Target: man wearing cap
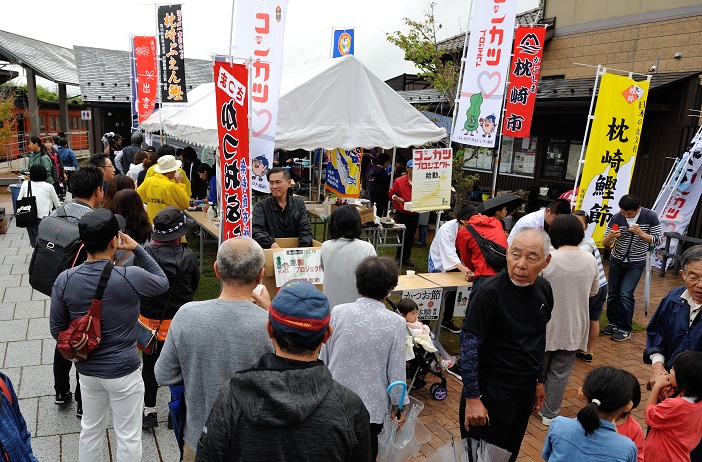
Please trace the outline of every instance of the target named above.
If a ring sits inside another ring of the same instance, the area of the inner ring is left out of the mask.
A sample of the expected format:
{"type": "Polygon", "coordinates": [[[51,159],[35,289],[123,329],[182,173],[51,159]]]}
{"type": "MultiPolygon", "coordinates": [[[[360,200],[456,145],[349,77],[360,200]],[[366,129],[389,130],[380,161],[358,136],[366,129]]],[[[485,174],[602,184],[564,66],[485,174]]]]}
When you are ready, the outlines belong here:
{"type": "MultiPolygon", "coordinates": [[[[143,356],[142,376],[145,388],[143,428],[152,428],[158,426],[156,403],[158,386],[154,373],[154,368],[164,344],[172,319],[182,305],[192,301],[200,281],[199,265],[195,253],[180,241],[195,224],[194,220],[186,216],[184,212],[175,207],[166,207],[158,213],[154,219],[153,231],[150,244],[144,249],[157,262],[169,279],[170,285],[168,293],[155,297],[142,297],[140,321],[158,332],[158,347],[154,354],[143,356]]],[[[140,261],[135,257],[135,265],[140,261]]]]}
{"type": "Polygon", "coordinates": [[[388,196],[393,202],[393,206],[396,210],[395,219],[397,223],[405,225],[406,229],[404,235],[404,244],[402,249],[398,247],[396,252],[395,260],[399,263],[402,254],[402,264],[409,267],[414,267],[413,263],[410,259],[415,235],[418,227],[419,219],[419,214],[405,209],[405,203],[412,201],[412,187],[413,161],[411,158],[406,165],[407,174],[396,178],[388,192],[388,196]]]}
{"type": "Polygon", "coordinates": [[[50,316],[50,330],[54,339],[67,328],[71,321],[86,314],[90,306],[104,268],[114,260],[115,252],[119,249],[131,251],[139,258],[143,266],[113,267],[103,296],[101,322],[102,336],[99,346],[83,361],[76,363],[81,385],[83,408],[82,429],[79,442],[79,462],[101,460],[106,427],[108,409],[112,409],[114,427],[117,438],[117,461],[141,460],[142,450],[140,417],[144,392],[144,386],[139,369],[141,362],[136,349],[137,325],[141,297],[157,296],[168,289],[168,279],[158,265],[137,242],[119,230],[125,226],[124,219],[107,209],[97,209],[82,216],[78,224],[81,238],[88,254],[88,261],[59,275],[52,289],[50,316]]]}
{"type": "Polygon", "coordinates": [[[169,206],[174,206],[181,210],[185,210],[189,206],[190,200],[189,196],[183,183],[183,175],[179,176],[176,171],[180,168],[181,162],[171,155],[166,155],[158,158],[158,163],[154,168],[156,175],[146,178],[137,190],[142,199],[147,205],[147,211],[150,219],[153,223],[154,218],[160,211],[169,206]]]}
{"type": "Polygon", "coordinates": [[[327,298],[309,282],[302,280],[292,280],[283,285],[271,304],[268,315],[267,331],[276,352],[263,355],[253,367],[238,371],[222,388],[212,408],[198,444],[197,460],[209,462],[239,460],[329,460],[366,462],[370,460],[370,438],[369,415],[359,396],[334,380],[329,370],[318,357],[321,347],[330,337],[332,329],[329,325],[330,309],[327,298]]]}
{"type": "Polygon", "coordinates": [[[543,210],[539,210],[528,214],[519,219],[513,227],[507,240],[510,245],[512,245],[513,237],[520,228],[530,228],[543,229],[553,221],[555,217],[561,214],[571,214],[571,207],[569,202],[564,199],[557,199],[551,203],[543,210]]]}
{"type": "Polygon", "coordinates": [[[293,197],[290,190],[291,182],[290,170],[276,167],[269,170],[267,174],[272,197],[268,197],[258,202],[253,210],[252,219],[252,236],[262,247],[275,249],[280,247],[274,239],[278,238],[299,238],[299,247],[308,247],[312,245],[313,238],[306,208],[303,200],[293,197]]]}
{"type": "Polygon", "coordinates": [[[224,242],[219,248],[214,270],[222,285],[221,294],[217,299],[187,303],[180,308],[172,320],[161,355],[156,364],[155,375],[159,385],[173,385],[184,384],[187,411],[184,435],[184,462],[194,461],[198,441],[204,425],[221,387],[238,371],[252,366],[262,355],[274,352],[266,330],[267,313],[262,307],[268,308],[271,302],[264,287],[261,296],[253,292],[264,276],[264,252],[252,238],[238,237],[224,242]],[[252,297],[258,305],[252,304],[252,297]]]}

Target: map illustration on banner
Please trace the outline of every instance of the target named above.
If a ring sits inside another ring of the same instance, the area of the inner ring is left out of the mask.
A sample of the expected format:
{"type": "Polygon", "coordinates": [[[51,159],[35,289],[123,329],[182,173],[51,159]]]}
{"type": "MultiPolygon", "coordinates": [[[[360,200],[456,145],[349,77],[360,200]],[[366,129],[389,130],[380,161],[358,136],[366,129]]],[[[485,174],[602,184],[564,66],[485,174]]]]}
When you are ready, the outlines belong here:
{"type": "Polygon", "coordinates": [[[649,80],[636,81],[629,77],[606,73],[602,76],[586,153],[582,177],[580,184],[576,208],[586,211],[592,220],[586,232],[586,236],[591,236],[599,247],[603,246],[602,242],[608,221],[618,210],[618,203],[621,197],[628,193],[639,145],[649,86],[649,80]]]}
{"type": "Polygon", "coordinates": [[[281,287],[286,282],[292,279],[303,279],[308,281],[313,284],[323,284],[324,280],[324,275],[321,263],[321,248],[311,248],[292,248],[274,252],[272,255],[274,263],[274,270],[277,287],[281,287]]]}
{"type": "Polygon", "coordinates": [[[362,149],[345,150],[340,148],[330,151],[326,151],[327,161],[326,179],[325,188],[334,194],[346,198],[356,198],[360,197],[361,189],[361,161],[363,153],[362,149]]]}
{"type": "Polygon", "coordinates": [[[517,0],[482,0],[474,3],[471,25],[473,32],[470,36],[464,67],[463,80],[458,100],[458,106],[454,128],[451,134],[451,141],[458,143],[482,147],[494,147],[499,133],[503,96],[509,68],[517,6],[517,0]]]}
{"type": "MultiPolygon", "coordinates": [[[[250,0],[245,2],[236,2],[235,37],[232,55],[241,58],[253,57],[252,84],[250,91],[252,100],[251,128],[252,133],[250,158],[256,162],[257,171],[262,172],[273,164],[273,157],[276,131],[283,60],[283,42],[288,0],[250,0]]],[[[263,192],[271,192],[265,175],[257,174],[251,178],[251,188],[263,192]]]]}
{"type": "Polygon", "coordinates": [[[354,29],[335,29],[333,34],[332,53],[332,58],[336,58],[354,54],[355,41],[354,38],[354,29]]]}
{"type": "Polygon", "coordinates": [[[185,77],[185,66],[183,42],[182,12],[181,5],[164,5],[158,7],[158,24],[160,48],[161,74],[161,103],[176,106],[187,106],[187,89],[185,77]]]}
{"type": "Polygon", "coordinates": [[[215,61],[214,68],[216,101],[220,158],[218,175],[220,179],[220,197],[219,201],[222,232],[222,241],[235,237],[251,235],[251,193],[249,173],[249,156],[248,97],[246,83],[248,79],[248,71],[245,65],[219,61],[215,61]]]}
{"type": "Polygon", "coordinates": [[[414,165],[412,187],[412,211],[418,212],[450,209],[452,170],[453,152],[452,148],[444,148],[440,149],[417,149],[413,151],[413,161],[414,165]]]}

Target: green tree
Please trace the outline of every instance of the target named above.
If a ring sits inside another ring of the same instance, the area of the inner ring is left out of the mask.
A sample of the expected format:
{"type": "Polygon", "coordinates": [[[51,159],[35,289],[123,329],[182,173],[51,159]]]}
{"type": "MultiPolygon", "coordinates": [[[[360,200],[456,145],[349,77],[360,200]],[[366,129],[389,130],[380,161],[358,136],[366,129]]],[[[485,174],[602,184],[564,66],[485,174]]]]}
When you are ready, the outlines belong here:
{"type": "Polygon", "coordinates": [[[15,134],[16,126],[16,122],[13,116],[12,111],[15,101],[15,95],[13,90],[4,88],[0,92],[0,157],[7,155],[8,142],[15,134]]]}

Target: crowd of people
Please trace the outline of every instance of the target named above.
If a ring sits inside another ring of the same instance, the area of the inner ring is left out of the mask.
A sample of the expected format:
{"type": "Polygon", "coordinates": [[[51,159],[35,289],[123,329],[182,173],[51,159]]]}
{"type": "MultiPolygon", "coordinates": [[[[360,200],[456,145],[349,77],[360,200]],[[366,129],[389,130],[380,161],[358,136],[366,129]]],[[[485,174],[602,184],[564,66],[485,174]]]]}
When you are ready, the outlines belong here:
{"type": "MultiPolygon", "coordinates": [[[[394,259],[378,256],[372,245],[361,239],[361,216],[353,205],[338,206],[329,218],[329,239],[322,244],[323,292],[301,279],[285,283],[273,298],[262,284],[265,273],[264,249],[280,247],[276,239],[294,237],[302,248],[312,245],[312,233],[304,202],[292,196],[290,170],[276,166],[267,171],[272,195],[256,203],[252,215],[252,237],[231,238],[220,245],[213,270],[222,287],[217,299],[193,301],[200,282],[199,265],[186,240],[195,222],[183,212],[193,201],[217,204],[216,174],[188,148],[178,151],[170,145],[142,149],[143,135],[135,133],[128,148],[112,136],[104,151],[70,174],[69,187],[74,199],[63,206],[51,180],[56,167],[41,139],[32,140],[29,176],[20,194],[36,196],[40,217],[59,216],[77,225],[86,256],[57,277],[51,294],[50,329],[54,338],[87,313],[103,279],[101,341],[85,360],[75,363],[78,383],[72,395],[70,388],[71,361],[54,351],[55,404],[65,406],[75,398],[81,423],[79,461],[100,461],[108,414],[111,409],[117,441],[117,461],[141,460],[142,429],[158,427],[157,387],[183,385],[185,406],[182,456],[185,461],[250,460],[375,460],[386,413],[403,424],[408,414],[398,412],[401,396],[397,390],[387,394],[390,383],[407,380],[407,335],[448,360],[441,365],[462,381],[459,417],[461,437],[480,439],[506,449],[516,461],[531,413],[538,413],[549,430],[543,448],[543,460],[700,461],[702,430],[702,245],[687,249],[682,259],[683,286],[668,293],[649,322],[643,361],[652,365],[645,413],[648,435],[630,414],[641,402],[640,382],[629,372],[606,365],[590,370],[577,393],[585,404],[574,420],[559,415],[576,359],[591,362],[605,300],[609,324],[601,330],[617,343],[631,338],[634,297],[649,246],[660,243],[662,232],[655,215],[633,195],[623,196],[603,239],[612,248],[608,275],[593,240],[584,238],[589,218],[561,198],[519,220],[508,234],[503,219],[522,203],[494,197],[478,207],[466,206],[439,228],[429,250],[429,272],[458,272],[473,285],[462,327],[453,325],[454,299],[446,299],[441,328],[460,334],[460,360],[454,365],[440,343],[417,318],[417,305],[402,299],[395,313],[385,303],[399,282],[399,264],[412,267],[411,253],[421,217],[405,205],[411,201],[413,161],[406,162],[390,186],[387,154],[377,155],[367,180],[378,211],[391,202],[397,222],[406,225],[407,240],[394,259]],[[139,354],[137,337],[143,329],[154,333],[156,348],[139,354]]],[[[34,460],[29,436],[8,376],[0,375],[0,447],[11,460],[34,460]]],[[[62,139],[56,141],[59,162],[75,167],[75,156],[62,139]]],[[[34,247],[38,224],[27,232],[34,247]]]]}

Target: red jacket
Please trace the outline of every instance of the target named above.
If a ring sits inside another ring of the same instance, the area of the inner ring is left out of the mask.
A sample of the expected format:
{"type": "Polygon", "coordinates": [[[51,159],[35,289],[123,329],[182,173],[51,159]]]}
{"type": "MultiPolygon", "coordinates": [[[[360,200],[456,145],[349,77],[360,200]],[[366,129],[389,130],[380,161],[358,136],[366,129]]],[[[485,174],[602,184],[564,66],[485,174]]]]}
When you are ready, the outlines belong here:
{"type": "MultiPolygon", "coordinates": [[[[474,277],[487,276],[491,276],[497,274],[495,270],[487,264],[481,251],[476,241],[470,232],[463,226],[458,232],[456,240],[456,244],[462,263],[474,272],[474,277]]],[[[508,248],[507,240],[501,222],[494,217],[490,217],[482,215],[475,215],[470,218],[468,223],[482,236],[508,248]]]]}
{"type": "MultiPolygon", "coordinates": [[[[412,186],[407,175],[404,175],[394,180],[393,184],[388,192],[388,198],[392,199],[392,195],[396,195],[408,202],[412,202],[412,186]]],[[[405,211],[404,207],[404,203],[400,203],[398,200],[393,201],[393,206],[399,213],[408,214],[415,214],[417,212],[405,211]]]]}

